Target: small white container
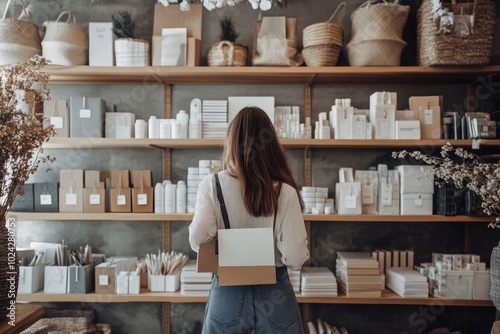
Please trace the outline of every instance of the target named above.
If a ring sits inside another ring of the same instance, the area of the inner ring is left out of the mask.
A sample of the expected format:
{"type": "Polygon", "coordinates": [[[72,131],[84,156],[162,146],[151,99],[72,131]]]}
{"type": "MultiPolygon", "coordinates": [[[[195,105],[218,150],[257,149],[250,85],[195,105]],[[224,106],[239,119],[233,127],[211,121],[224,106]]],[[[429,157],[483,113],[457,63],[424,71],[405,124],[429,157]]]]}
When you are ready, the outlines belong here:
{"type": "Polygon", "coordinates": [[[128,275],[129,281],[129,294],[140,294],[140,275],[138,275],[134,273],[130,273],[129,277],[128,275]]]}
{"type": "Polygon", "coordinates": [[[150,118],[148,122],[148,138],[152,139],[159,138],[159,123],[158,119],[154,116],[150,116],[150,118]]]}
{"type": "Polygon", "coordinates": [[[172,275],[168,275],[164,276],[165,278],[165,284],[164,291],[169,292],[175,292],[179,290],[180,288],[180,273],[179,273],[172,275]]]}
{"type": "Polygon", "coordinates": [[[165,290],[165,276],[163,275],[148,275],[148,290],[154,292],[164,292],[165,290]]]}
{"type": "Polygon", "coordinates": [[[147,138],[148,130],[148,125],[145,120],[139,119],[137,119],[135,123],[135,138],[140,139],[147,138]]]}
{"type": "Polygon", "coordinates": [[[170,139],[171,137],[171,128],[170,119],[160,119],[159,122],[159,138],[162,139],[170,139]]]}
{"type": "Polygon", "coordinates": [[[122,271],[117,275],[116,280],[116,293],[119,294],[128,294],[129,288],[129,279],[128,272],[126,271],[122,271]]]}

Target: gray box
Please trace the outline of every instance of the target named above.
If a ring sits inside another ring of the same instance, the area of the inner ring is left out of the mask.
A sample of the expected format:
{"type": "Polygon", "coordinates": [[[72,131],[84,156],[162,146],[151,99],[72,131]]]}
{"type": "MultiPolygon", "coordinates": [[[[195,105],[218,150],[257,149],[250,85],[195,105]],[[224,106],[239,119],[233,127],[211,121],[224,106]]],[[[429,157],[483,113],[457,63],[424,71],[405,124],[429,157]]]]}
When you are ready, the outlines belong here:
{"type": "Polygon", "coordinates": [[[68,290],[67,290],[69,294],[84,294],[88,293],[93,290],[94,272],[95,264],[93,263],[88,265],[82,266],[75,266],[73,265],[68,267],[68,290]]]}
{"type": "Polygon", "coordinates": [[[59,198],[58,183],[34,183],[34,208],[35,212],[59,212],[59,198]]]}
{"type": "Polygon", "coordinates": [[[24,191],[24,195],[17,195],[12,205],[8,211],[15,212],[34,212],[34,188],[33,184],[26,183],[23,187],[24,191]]]}
{"type": "Polygon", "coordinates": [[[75,138],[103,138],[103,127],[105,111],[106,111],[105,101],[100,98],[79,96],[72,96],[70,99],[70,137],[75,138]]]}

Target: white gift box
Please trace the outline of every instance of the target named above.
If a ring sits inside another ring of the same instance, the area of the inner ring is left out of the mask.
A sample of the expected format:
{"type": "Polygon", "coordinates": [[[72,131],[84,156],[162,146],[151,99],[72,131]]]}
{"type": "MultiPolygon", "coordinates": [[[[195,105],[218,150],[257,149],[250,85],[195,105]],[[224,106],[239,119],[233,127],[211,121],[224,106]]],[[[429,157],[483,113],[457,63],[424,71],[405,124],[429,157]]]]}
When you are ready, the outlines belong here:
{"type": "Polygon", "coordinates": [[[119,294],[128,294],[129,292],[129,277],[128,272],[124,271],[121,271],[116,277],[116,293],[119,294]]]}
{"type": "Polygon", "coordinates": [[[398,172],[390,169],[384,177],[379,172],[379,187],[378,210],[379,215],[399,215],[400,211],[400,187],[399,176],[398,172]]]}
{"type": "Polygon", "coordinates": [[[361,184],[358,182],[346,182],[342,183],[336,183],[336,197],[338,206],[337,211],[339,215],[357,215],[362,214],[361,197],[361,184]]]}
{"type": "Polygon", "coordinates": [[[400,120],[395,122],[395,139],[400,140],[421,140],[421,135],[420,122],[416,120],[400,120]]]}
{"type": "Polygon", "coordinates": [[[446,278],[445,289],[442,290],[441,295],[442,298],[450,299],[465,300],[472,300],[474,281],[474,272],[469,270],[450,270],[448,271],[442,271],[442,274],[446,274],[446,278]]]}
{"type": "Polygon", "coordinates": [[[491,282],[490,275],[490,270],[486,270],[482,271],[474,271],[474,279],[473,300],[491,300],[490,293],[491,282]]]}
{"type": "Polygon", "coordinates": [[[401,215],[433,215],[433,194],[401,194],[401,215]]]}
{"type": "Polygon", "coordinates": [[[395,117],[397,105],[397,93],[391,92],[375,92],[370,97],[370,119],[373,129],[373,139],[395,139],[395,117]]]}
{"type": "Polygon", "coordinates": [[[106,112],[105,117],[105,138],[114,138],[127,139],[134,138],[135,120],[135,114],[128,112],[106,112]]]}
{"type": "Polygon", "coordinates": [[[89,22],[89,66],[113,66],[113,48],[114,44],[113,39],[113,23],[111,22],[98,23],[94,22],[89,22]]]}
{"type": "Polygon", "coordinates": [[[353,115],[354,107],[345,107],[333,106],[329,114],[331,126],[333,130],[334,139],[352,139],[353,115]]]}
{"type": "Polygon", "coordinates": [[[129,282],[128,284],[129,292],[127,293],[132,294],[140,294],[140,275],[137,275],[133,273],[132,273],[128,276],[129,282]]]}
{"type": "Polygon", "coordinates": [[[356,170],[354,179],[361,184],[361,194],[362,214],[377,214],[378,204],[378,188],[379,184],[378,177],[378,172],[374,171],[356,170]]]}
{"type": "Polygon", "coordinates": [[[68,276],[68,266],[45,266],[44,285],[44,293],[49,294],[67,294],[68,276]]]}
{"type": "Polygon", "coordinates": [[[396,167],[400,177],[401,181],[401,194],[410,193],[414,194],[418,193],[425,194],[434,194],[434,176],[431,172],[433,167],[431,166],[409,165],[402,165],[396,167]]]}
{"type": "Polygon", "coordinates": [[[30,294],[38,291],[44,288],[44,284],[45,264],[39,264],[35,266],[19,266],[19,273],[18,294],[30,294]]]}

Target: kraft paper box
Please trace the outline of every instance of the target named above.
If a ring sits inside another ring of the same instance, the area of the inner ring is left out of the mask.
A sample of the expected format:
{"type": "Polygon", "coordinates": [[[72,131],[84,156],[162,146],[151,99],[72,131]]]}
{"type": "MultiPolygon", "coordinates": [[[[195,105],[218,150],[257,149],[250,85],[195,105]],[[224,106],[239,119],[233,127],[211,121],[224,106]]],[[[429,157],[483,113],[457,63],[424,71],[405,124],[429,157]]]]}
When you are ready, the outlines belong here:
{"type": "Polygon", "coordinates": [[[8,211],[15,212],[34,212],[34,184],[25,183],[23,187],[24,193],[23,195],[17,195],[12,205],[8,211]]]}
{"type": "Polygon", "coordinates": [[[188,37],[193,37],[199,40],[202,40],[202,4],[194,4],[190,4],[190,11],[181,11],[175,6],[166,7],[161,4],[155,4],[154,12],[153,31],[153,36],[162,36],[162,28],[187,28],[188,37]]]}
{"type": "Polygon", "coordinates": [[[45,126],[53,125],[56,132],[55,137],[69,137],[69,115],[68,100],[50,100],[44,102],[43,110],[45,121],[45,126]]]}
{"type": "Polygon", "coordinates": [[[433,194],[401,194],[400,202],[401,204],[401,215],[433,215],[433,194]]]}
{"type": "Polygon", "coordinates": [[[67,294],[68,276],[68,266],[45,266],[44,285],[44,293],[53,294],[67,294]]]}
{"type": "Polygon", "coordinates": [[[96,294],[116,294],[116,276],[120,271],[118,267],[121,264],[117,263],[104,262],[100,264],[95,267],[95,290],[96,294]]]}
{"type": "Polygon", "coordinates": [[[135,114],[128,112],[106,112],[105,117],[105,138],[112,138],[127,139],[134,138],[135,120],[135,114]]]}
{"type": "Polygon", "coordinates": [[[34,198],[35,212],[59,212],[58,183],[34,183],[34,198]]]}
{"type": "Polygon", "coordinates": [[[111,172],[111,187],[113,188],[117,188],[121,187],[122,188],[126,188],[130,187],[130,181],[129,170],[114,170],[112,171],[111,172]]]}
{"type": "Polygon", "coordinates": [[[153,197],[154,192],[154,188],[132,188],[132,212],[137,213],[154,213],[154,195],[153,197]]]}
{"type": "Polygon", "coordinates": [[[89,22],[89,66],[113,66],[113,62],[114,58],[113,49],[114,44],[113,39],[113,23],[111,22],[95,23],[97,22],[89,22]]]}
{"type": "Polygon", "coordinates": [[[44,288],[45,264],[39,264],[35,266],[19,266],[19,277],[18,294],[28,294],[36,292],[44,288]]]}
{"type": "Polygon", "coordinates": [[[424,107],[424,108],[428,107],[441,106],[442,104],[442,96],[413,96],[409,98],[409,104],[410,110],[417,112],[419,111],[420,107],[424,107]]]}
{"type": "Polygon", "coordinates": [[[431,107],[420,107],[417,113],[421,126],[421,135],[422,139],[441,139],[442,134],[441,119],[441,110],[439,106],[433,106],[431,107]]]}
{"type": "Polygon", "coordinates": [[[70,212],[83,213],[83,188],[59,188],[59,212],[70,212]]]}
{"type": "Polygon", "coordinates": [[[73,96],[70,99],[70,137],[75,138],[103,138],[103,130],[104,116],[106,109],[105,102],[101,98],[95,97],[73,96]]]}
{"type": "Polygon", "coordinates": [[[100,171],[90,170],[85,170],[85,180],[84,185],[85,183],[85,188],[91,188],[104,189],[105,187],[105,183],[101,182],[100,175],[101,175],[100,171]]]}
{"type": "Polygon", "coordinates": [[[434,176],[431,172],[433,167],[425,165],[402,165],[396,167],[400,177],[400,191],[402,195],[406,193],[410,194],[421,193],[434,194],[434,176]]]}
{"type": "Polygon", "coordinates": [[[200,244],[199,249],[197,253],[197,272],[203,272],[216,273],[218,270],[218,238],[217,236],[208,243],[200,244]]]}
{"type": "Polygon", "coordinates": [[[131,188],[112,188],[110,194],[111,210],[109,211],[116,213],[128,213],[132,212],[131,210],[132,206],[131,201],[131,188]]]}
{"type": "Polygon", "coordinates": [[[74,169],[76,170],[60,170],[60,187],[63,188],[67,188],[71,187],[78,188],[84,188],[84,171],[82,170],[78,170],[74,169]]]}
{"type": "Polygon", "coordinates": [[[152,187],[152,174],[151,170],[134,170],[133,173],[133,187],[136,188],[148,188],[152,187]]]}
{"type": "Polygon", "coordinates": [[[83,192],[84,202],[84,211],[82,212],[89,213],[102,213],[106,212],[106,190],[98,188],[84,188],[83,192]]]}
{"type": "Polygon", "coordinates": [[[248,228],[246,229],[219,229],[218,233],[219,257],[219,266],[218,270],[219,280],[219,285],[224,286],[266,284],[276,284],[276,271],[274,249],[274,237],[272,228],[248,228]]]}
{"type": "Polygon", "coordinates": [[[68,294],[84,294],[88,293],[93,290],[94,274],[94,264],[89,264],[84,266],[78,266],[72,265],[68,267],[68,294]]]}

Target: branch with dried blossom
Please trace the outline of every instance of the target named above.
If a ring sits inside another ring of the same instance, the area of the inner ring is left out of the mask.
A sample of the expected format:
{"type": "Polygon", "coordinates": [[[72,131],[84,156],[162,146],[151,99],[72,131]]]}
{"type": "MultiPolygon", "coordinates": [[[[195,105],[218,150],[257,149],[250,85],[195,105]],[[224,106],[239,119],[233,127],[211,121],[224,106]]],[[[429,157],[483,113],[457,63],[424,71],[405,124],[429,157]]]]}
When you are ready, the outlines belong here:
{"type": "Polygon", "coordinates": [[[440,156],[436,156],[424,154],[419,151],[409,152],[405,150],[398,152],[393,152],[391,157],[403,159],[408,156],[434,166],[431,172],[438,179],[453,183],[458,188],[467,188],[482,197],[482,209],[488,216],[492,215],[497,216],[495,222],[490,223],[488,227],[500,228],[500,162],[496,163],[487,163],[483,161],[476,155],[469,152],[462,148],[454,148],[448,143],[441,148],[440,156]]]}

